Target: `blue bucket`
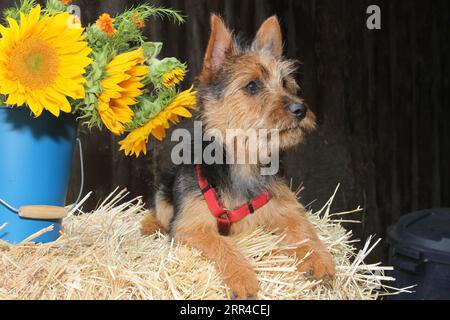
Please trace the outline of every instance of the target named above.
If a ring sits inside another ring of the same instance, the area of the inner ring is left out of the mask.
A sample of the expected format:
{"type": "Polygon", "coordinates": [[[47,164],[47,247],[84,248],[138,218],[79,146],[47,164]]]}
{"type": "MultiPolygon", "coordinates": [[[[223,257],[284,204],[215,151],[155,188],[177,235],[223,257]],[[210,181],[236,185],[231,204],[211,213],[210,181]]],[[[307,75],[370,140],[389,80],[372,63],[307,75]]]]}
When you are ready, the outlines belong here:
{"type": "MultiPolygon", "coordinates": [[[[28,205],[41,205],[64,206],[69,181],[72,157],[76,138],[76,122],[73,115],[63,114],[57,118],[45,111],[37,120],[30,113],[26,107],[12,108],[0,106],[0,197],[15,208],[28,205]]],[[[41,243],[54,241],[59,237],[62,220],[35,220],[22,218],[16,213],[7,208],[0,203],[0,226],[7,222],[7,226],[0,231],[0,239],[12,243],[19,243],[31,235],[51,225],[55,226],[52,232],[48,232],[33,240],[41,243]]]]}

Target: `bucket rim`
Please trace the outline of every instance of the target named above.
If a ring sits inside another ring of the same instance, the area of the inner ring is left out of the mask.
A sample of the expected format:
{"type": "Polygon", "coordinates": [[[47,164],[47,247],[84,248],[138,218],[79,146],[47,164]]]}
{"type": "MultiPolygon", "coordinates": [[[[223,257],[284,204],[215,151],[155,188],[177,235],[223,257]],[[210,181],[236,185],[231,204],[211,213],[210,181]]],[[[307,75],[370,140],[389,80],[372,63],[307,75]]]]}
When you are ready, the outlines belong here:
{"type": "Polygon", "coordinates": [[[409,232],[408,227],[417,221],[424,219],[432,215],[445,215],[450,213],[450,208],[435,208],[433,209],[421,210],[402,216],[398,223],[390,227],[388,232],[387,241],[391,248],[407,248],[413,253],[416,259],[425,259],[431,262],[440,263],[448,265],[450,264],[450,253],[447,248],[448,242],[447,238],[437,241],[420,237],[413,233],[409,232]]]}

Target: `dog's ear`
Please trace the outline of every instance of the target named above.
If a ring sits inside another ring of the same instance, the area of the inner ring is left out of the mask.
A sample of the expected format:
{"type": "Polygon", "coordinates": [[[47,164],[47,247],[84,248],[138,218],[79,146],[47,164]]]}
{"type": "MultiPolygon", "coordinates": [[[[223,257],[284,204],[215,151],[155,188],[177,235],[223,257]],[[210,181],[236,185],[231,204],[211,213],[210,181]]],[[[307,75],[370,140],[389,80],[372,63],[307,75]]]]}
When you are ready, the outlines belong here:
{"type": "Polygon", "coordinates": [[[267,50],[277,58],[281,57],[283,52],[283,42],[281,28],[278,20],[276,16],[272,16],[265,21],[261,26],[258,32],[254,42],[253,47],[258,50],[267,50]]]}
{"type": "Polygon", "coordinates": [[[232,36],[230,31],[227,28],[221,18],[213,14],[211,17],[211,33],[208,45],[205,56],[204,61],[203,71],[211,76],[221,70],[222,68],[227,54],[231,52],[233,44],[232,36]]]}

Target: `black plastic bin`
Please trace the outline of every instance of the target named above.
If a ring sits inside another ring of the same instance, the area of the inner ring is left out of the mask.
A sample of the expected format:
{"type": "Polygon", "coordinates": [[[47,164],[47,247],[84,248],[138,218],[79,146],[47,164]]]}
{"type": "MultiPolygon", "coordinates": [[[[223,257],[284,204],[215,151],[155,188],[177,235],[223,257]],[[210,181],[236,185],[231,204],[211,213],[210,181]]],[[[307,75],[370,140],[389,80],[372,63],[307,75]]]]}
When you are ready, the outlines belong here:
{"type": "Polygon", "coordinates": [[[388,241],[390,246],[389,255],[390,265],[394,267],[394,271],[389,274],[396,279],[395,286],[399,288],[407,287],[413,285],[418,285],[413,289],[414,293],[390,297],[389,300],[450,300],[450,209],[432,209],[423,211],[412,213],[401,218],[398,224],[392,227],[389,233],[388,241]]]}

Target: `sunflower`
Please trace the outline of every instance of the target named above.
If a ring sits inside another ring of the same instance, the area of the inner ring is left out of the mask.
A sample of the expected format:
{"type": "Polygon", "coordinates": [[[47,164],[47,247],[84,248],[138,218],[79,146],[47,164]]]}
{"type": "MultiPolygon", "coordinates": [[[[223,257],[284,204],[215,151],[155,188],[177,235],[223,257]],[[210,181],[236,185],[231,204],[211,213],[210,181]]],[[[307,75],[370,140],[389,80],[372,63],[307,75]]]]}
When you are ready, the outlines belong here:
{"type": "Polygon", "coordinates": [[[175,86],[183,81],[185,76],[185,70],[179,67],[176,67],[176,68],[167,73],[163,75],[162,83],[164,87],[169,88],[175,86]]]}
{"type": "Polygon", "coordinates": [[[165,130],[169,128],[169,121],[175,124],[179,123],[179,116],[187,118],[193,117],[188,109],[196,107],[196,93],[191,86],[191,88],[178,94],[170,104],[154,118],[149,121],[145,125],[130,132],[126,138],[118,143],[124,151],[127,156],[135,154],[137,158],[141,152],[145,155],[147,154],[147,144],[150,134],[160,141],[164,139],[165,135],[165,130]]]}
{"type": "Polygon", "coordinates": [[[20,106],[27,104],[36,117],[40,116],[44,108],[56,116],[62,111],[67,113],[71,112],[71,106],[67,98],[80,99],[85,97],[84,78],[85,69],[92,61],[88,56],[91,50],[83,39],[83,28],[68,28],[68,22],[70,18],[70,13],[63,13],[52,16],[46,15],[41,18],[41,9],[39,4],[30,11],[29,15],[20,14],[20,26],[16,20],[8,18],[9,27],[0,26],[0,86],[0,93],[8,97],[6,101],[8,105],[20,106]]]}
{"type": "Polygon", "coordinates": [[[141,88],[145,87],[142,81],[148,72],[148,66],[142,64],[144,60],[142,47],[133,51],[121,54],[115,57],[106,67],[106,73],[107,77],[101,81],[102,91],[98,99],[98,111],[101,118],[106,127],[113,133],[120,136],[124,131],[124,125],[130,122],[133,117],[133,112],[130,106],[137,103],[136,98],[143,94],[141,88]]]}

